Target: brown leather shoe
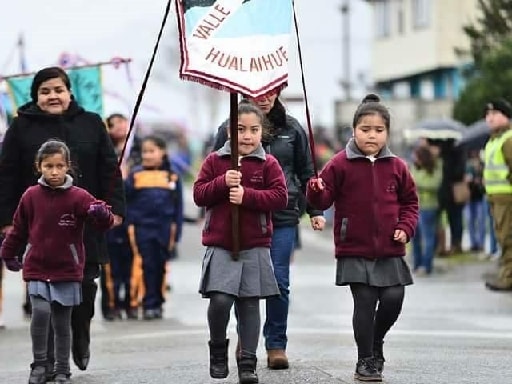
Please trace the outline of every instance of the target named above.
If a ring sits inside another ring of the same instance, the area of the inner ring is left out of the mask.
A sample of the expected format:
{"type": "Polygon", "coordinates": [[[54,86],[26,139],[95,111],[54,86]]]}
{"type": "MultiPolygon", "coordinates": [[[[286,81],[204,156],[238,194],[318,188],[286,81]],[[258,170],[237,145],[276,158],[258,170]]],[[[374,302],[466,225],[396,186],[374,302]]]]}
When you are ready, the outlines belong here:
{"type": "Polygon", "coordinates": [[[278,349],[274,350],[267,350],[267,365],[269,369],[278,370],[283,369],[287,369],[289,368],[289,364],[287,356],[285,350],[281,349],[278,349]]]}
{"type": "Polygon", "coordinates": [[[512,291],[512,283],[504,281],[500,279],[496,278],[497,279],[491,279],[487,281],[486,281],[485,285],[487,289],[494,291],[512,291]]]}

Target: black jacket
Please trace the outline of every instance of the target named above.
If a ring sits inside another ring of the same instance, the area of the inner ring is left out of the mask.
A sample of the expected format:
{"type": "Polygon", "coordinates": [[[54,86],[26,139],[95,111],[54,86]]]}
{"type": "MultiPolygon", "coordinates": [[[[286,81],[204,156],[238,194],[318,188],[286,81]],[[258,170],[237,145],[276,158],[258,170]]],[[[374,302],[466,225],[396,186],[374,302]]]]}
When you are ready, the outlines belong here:
{"type": "MultiPolygon", "coordinates": [[[[85,189],[97,198],[105,201],[112,206],[113,213],[125,217],[125,201],[123,184],[115,152],[104,123],[99,115],[86,111],[73,101],[63,115],[52,115],[44,112],[34,103],[28,103],[20,108],[5,136],[0,157],[0,227],[11,225],[14,212],[23,193],[28,187],[35,184],[37,180],[35,165],[35,158],[37,151],[44,142],[53,138],[63,140],[70,149],[75,185],[85,189]]],[[[104,262],[108,260],[104,236],[91,227],[86,225],[84,236],[87,262],[104,262]]]]}
{"type": "MultiPolygon", "coordinates": [[[[284,210],[273,212],[272,220],[275,227],[291,226],[298,225],[300,216],[303,214],[303,207],[307,183],[310,178],[314,176],[314,171],[307,136],[304,130],[298,121],[290,115],[286,115],[284,124],[277,125],[274,119],[274,129],[271,135],[265,139],[263,145],[266,152],[273,155],[279,162],[285,176],[288,192],[288,207],[284,210]]],[[[217,150],[223,146],[227,139],[227,132],[228,120],[219,127],[216,137],[213,150],[217,150]]],[[[306,210],[310,217],[318,216],[322,216],[324,212],[310,208],[309,205],[306,210]]]]}

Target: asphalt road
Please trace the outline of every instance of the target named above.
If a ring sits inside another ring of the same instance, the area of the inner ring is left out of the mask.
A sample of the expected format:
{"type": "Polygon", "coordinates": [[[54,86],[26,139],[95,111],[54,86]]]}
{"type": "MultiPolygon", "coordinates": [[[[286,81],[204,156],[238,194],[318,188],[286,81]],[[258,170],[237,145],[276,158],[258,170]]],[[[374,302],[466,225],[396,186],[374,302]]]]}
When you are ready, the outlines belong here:
{"type": "MultiPolygon", "coordinates": [[[[384,350],[387,361],[384,374],[386,383],[404,384],[471,383],[477,384],[512,383],[512,294],[485,291],[481,275],[490,267],[489,263],[478,262],[448,267],[439,261],[437,269],[443,271],[431,277],[416,278],[414,286],[408,287],[402,315],[387,337],[384,350]]],[[[200,243],[200,226],[190,224],[185,227],[179,259],[173,263],[171,273],[172,289],[165,307],[165,319],[158,321],[129,321],[105,322],[98,314],[92,324],[92,359],[87,372],[78,371],[72,364],[73,383],[156,383],[201,384],[209,383],[234,384],[238,382],[233,354],[235,343],[231,343],[231,375],[225,380],[213,380],[208,377],[208,363],[206,311],[207,302],[197,292],[203,248],[200,243]]],[[[292,269],[292,293],[289,320],[289,346],[290,370],[270,371],[265,366],[265,352],[261,341],[258,353],[260,382],[268,384],[294,384],[311,383],[320,384],[353,383],[353,373],[357,356],[351,328],[352,300],[347,288],[334,286],[335,268],[330,233],[314,233],[303,225],[303,248],[296,253],[292,269]]],[[[20,275],[8,272],[4,284],[4,319],[7,329],[0,331],[0,383],[27,383],[31,358],[31,348],[28,321],[22,318],[20,305],[23,293],[20,275]]],[[[236,339],[233,320],[228,331],[232,340],[236,339]]],[[[196,213],[190,206],[189,213],[196,213]]]]}

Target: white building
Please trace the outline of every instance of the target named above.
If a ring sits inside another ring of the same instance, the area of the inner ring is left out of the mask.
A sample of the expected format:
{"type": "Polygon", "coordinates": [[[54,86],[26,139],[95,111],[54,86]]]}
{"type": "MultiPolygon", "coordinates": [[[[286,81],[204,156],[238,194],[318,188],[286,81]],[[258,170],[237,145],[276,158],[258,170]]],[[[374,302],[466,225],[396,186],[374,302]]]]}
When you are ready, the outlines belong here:
{"type": "MultiPolygon", "coordinates": [[[[412,126],[415,122],[424,118],[447,117],[451,116],[453,103],[464,86],[463,69],[472,63],[468,52],[469,40],[463,31],[463,27],[474,22],[477,15],[477,0],[364,0],[372,6],[372,22],[374,33],[372,45],[372,56],[371,71],[375,90],[385,101],[392,113],[394,132],[412,126]]],[[[338,102],[337,121],[343,123],[349,122],[350,116],[347,111],[353,113],[357,102],[338,102]]]]}

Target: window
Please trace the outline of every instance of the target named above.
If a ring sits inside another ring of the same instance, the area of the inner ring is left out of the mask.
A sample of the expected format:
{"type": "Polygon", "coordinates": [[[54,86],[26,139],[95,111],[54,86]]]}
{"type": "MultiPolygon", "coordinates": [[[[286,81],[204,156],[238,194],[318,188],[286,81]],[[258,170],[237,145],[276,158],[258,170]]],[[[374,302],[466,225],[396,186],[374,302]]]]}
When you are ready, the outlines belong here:
{"type": "Polygon", "coordinates": [[[405,30],[404,16],[404,9],[403,0],[398,0],[397,3],[397,30],[399,34],[404,34],[405,30]]]}
{"type": "Polygon", "coordinates": [[[390,0],[378,1],[375,5],[376,15],[376,33],[378,38],[387,37],[390,35],[391,17],[391,13],[390,0]]]}
{"type": "Polygon", "coordinates": [[[429,26],[430,20],[431,0],[412,0],[412,12],[413,26],[416,28],[424,28],[429,26]]]}

